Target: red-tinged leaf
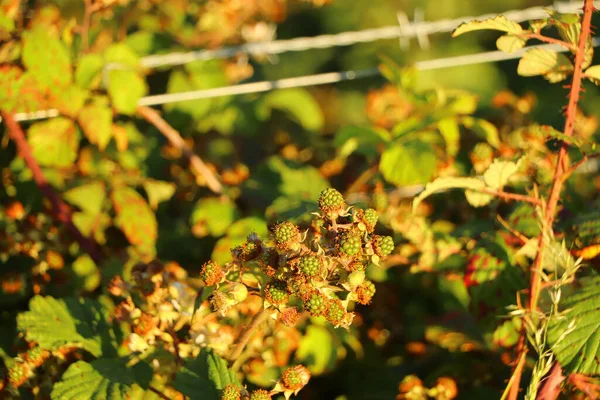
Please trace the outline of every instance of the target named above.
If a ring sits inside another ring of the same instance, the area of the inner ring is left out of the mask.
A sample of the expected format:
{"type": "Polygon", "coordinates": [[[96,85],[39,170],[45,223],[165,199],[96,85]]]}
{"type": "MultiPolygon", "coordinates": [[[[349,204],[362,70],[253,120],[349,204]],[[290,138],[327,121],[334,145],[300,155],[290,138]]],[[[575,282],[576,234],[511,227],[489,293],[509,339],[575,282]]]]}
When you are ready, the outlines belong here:
{"type": "Polygon", "coordinates": [[[69,167],[76,161],[79,144],[79,135],[76,125],[70,120],[65,118],[59,117],[46,121],[36,123],[29,128],[28,133],[28,141],[30,145],[34,156],[40,165],[51,167],[69,167]]]}
{"type": "Polygon", "coordinates": [[[157,237],[157,221],[154,213],[144,198],[136,191],[129,187],[119,187],[112,192],[111,198],[117,216],[114,223],[121,229],[131,244],[139,248],[142,252],[154,254],[155,250],[155,244],[157,237]]]}

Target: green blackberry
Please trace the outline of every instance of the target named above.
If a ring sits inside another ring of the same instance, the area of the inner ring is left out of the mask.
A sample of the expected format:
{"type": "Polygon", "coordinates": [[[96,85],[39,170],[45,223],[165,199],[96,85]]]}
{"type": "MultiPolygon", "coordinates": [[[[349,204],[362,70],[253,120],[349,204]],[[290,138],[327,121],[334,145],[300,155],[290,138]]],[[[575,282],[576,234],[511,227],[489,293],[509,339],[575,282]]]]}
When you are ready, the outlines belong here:
{"type": "Polygon", "coordinates": [[[339,325],[342,321],[346,312],[346,310],[342,303],[339,299],[332,299],[329,303],[326,314],[326,319],[334,325],[339,325]]]}
{"type": "Polygon", "coordinates": [[[37,346],[27,351],[25,355],[25,360],[29,363],[37,367],[41,366],[44,362],[50,355],[50,353],[39,346],[37,346]]]}
{"type": "Polygon", "coordinates": [[[268,283],[265,288],[265,296],[268,301],[272,304],[278,305],[285,304],[289,298],[289,294],[286,283],[280,280],[273,280],[268,283]]]}
{"type": "Polygon", "coordinates": [[[221,400],[241,400],[241,393],[240,388],[233,384],[228,384],[222,391],[221,396],[221,400]]]}
{"type": "Polygon", "coordinates": [[[358,254],[361,250],[362,244],[361,239],[358,235],[352,234],[347,234],[342,237],[339,243],[339,250],[343,253],[349,256],[354,256],[358,254]]]}
{"type": "Polygon", "coordinates": [[[299,259],[298,266],[301,273],[309,277],[313,277],[319,273],[321,268],[321,260],[316,256],[304,256],[299,259]]]}
{"type": "Polygon", "coordinates": [[[8,369],[8,380],[11,385],[15,388],[17,388],[27,381],[30,373],[30,368],[24,363],[16,363],[8,369]]]}
{"type": "Polygon", "coordinates": [[[285,389],[294,391],[300,389],[307,384],[310,378],[310,373],[307,368],[301,365],[296,366],[287,368],[282,374],[281,381],[285,389]]]}
{"type": "Polygon", "coordinates": [[[365,305],[370,304],[371,301],[376,291],[374,283],[370,281],[365,280],[362,284],[355,289],[356,298],[359,303],[365,305]]]}
{"type": "Polygon", "coordinates": [[[271,400],[271,396],[268,391],[267,391],[263,389],[257,389],[259,390],[254,390],[250,395],[250,399],[248,400],[271,400]]]}
{"type": "Polygon", "coordinates": [[[291,222],[287,221],[279,224],[274,228],[274,236],[275,240],[279,247],[284,249],[288,248],[296,243],[300,242],[300,237],[299,230],[297,226],[291,222]]]}
{"type": "Polygon", "coordinates": [[[377,224],[378,218],[379,217],[377,211],[371,208],[369,208],[364,211],[364,217],[363,217],[365,222],[369,227],[373,227],[377,224]]]}
{"type": "Polygon", "coordinates": [[[220,282],[224,275],[220,265],[212,261],[207,261],[201,268],[200,273],[200,277],[204,282],[206,286],[211,286],[215,285],[220,282]]]}
{"type": "Polygon", "coordinates": [[[375,250],[377,254],[383,257],[387,256],[392,253],[395,247],[392,237],[388,236],[377,236],[375,239],[375,250]]]}
{"type": "Polygon", "coordinates": [[[319,198],[318,203],[320,210],[326,215],[335,214],[339,213],[345,209],[346,205],[343,197],[340,192],[333,188],[327,188],[322,191],[319,198]]]}
{"type": "Polygon", "coordinates": [[[328,304],[328,299],[323,295],[315,290],[310,296],[304,303],[304,308],[312,314],[310,315],[317,316],[323,315],[326,310],[328,304]]]}

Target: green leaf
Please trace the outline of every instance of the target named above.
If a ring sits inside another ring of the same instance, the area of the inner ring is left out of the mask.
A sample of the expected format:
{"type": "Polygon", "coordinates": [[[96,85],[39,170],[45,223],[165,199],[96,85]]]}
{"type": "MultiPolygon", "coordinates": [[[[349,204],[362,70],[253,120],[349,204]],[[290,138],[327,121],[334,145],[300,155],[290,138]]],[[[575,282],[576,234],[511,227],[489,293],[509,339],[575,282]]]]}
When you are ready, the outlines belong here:
{"type": "Polygon", "coordinates": [[[220,357],[211,348],[204,348],[195,360],[187,361],[175,377],[174,384],[175,389],[179,391],[191,400],[220,400],[220,392],[226,385],[231,384],[241,386],[234,371],[230,370],[227,366],[227,362],[220,357]]]}
{"type": "Polygon", "coordinates": [[[38,343],[43,349],[56,350],[63,346],[74,346],[84,349],[96,357],[109,354],[114,354],[115,350],[112,343],[111,332],[104,316],[105,311],[101,304],[91,299],[76,299],[72,298],[58,299],[50,297],[43,297],[38,295],[33,297],[29,304],[30,311],[19,314],[17,318],[17,328],[24,333],[27,340],[38,343]]]}
{"type": "Polygon", "coordinates": [[[235,204],[228,198],[222,198],[203,198],[197,202],[192,213],[190,221],[191,225],[194,226],[194,233],[200,237],[208,235],[218,237],[226,233],[228,227],[238,218],[238,212],[235,204]]]}
{"type": "Polygon", "coordinates": [[[57,39],[52,36],[49,30],[40,27],[30,31],[26,31],[23,38],[24,42],[22,57],[23,63],[39,82],[48,87],[55,88],[58,86],[67,86],[72,80],[72,72],[69,54],[65,46],[57,39]]]}
{"type": "Polygon", "coordinates": [[[111,197],[116,214],[115,225],[121,229],[131,244],[135,246],[140,250],[146,253],[154,254],[158,228],[156,218],[154,213],[143,197],[135,190],[129,187],[119,187],[112,192],[111,197]]]}
{"type": "Polygon", "coordinates": [[[257,107],[257,114],[260,119],[264,120],[269,118],[273,109],[276,109],[287,112],[295,120],[306,129],[315,131],[322,129],[324,122],[324,116],[320,106],[313,97],[307,90],[299,88],[291,88],[293,89],[278,90],[265,95],[257,107]]]}
{"type": "Polygon", "coordinates": [[[81,111],[78,118],[78,122],[81,127],[84,134],[91,143],[97,145],[100,150],[103,151],[109,143],[112,136],[112,110],[108,106],[96,103],[85,106],[81,111]]]}
{"type": "Polygon", "coordinates": [[[95,182],[92,182],[79,186],[69,190],[63,194],[63,197],[70,203],[77,206],[82,210],[87,212],[93,215],[97,215],[101,212],[104,201],[106,197],[106,191],[105,184],[99,180],[95,182]]]}
{"type": "Polygon", "coordinates": [[[92,259],[87,254],[79,257],[72,263],[72,268],[75,278],[75,286],[78,290],[82,289],[87,292],[92,292],[99,286],[101,279],[100,273],[98,268],[92,259]]]}
{"type": "Polygon", "coordinates": [[[3,110],[14,112],[19,112],[36,111],[46,106],[45,99],[39,84],[30,72],[24,72],[18,67],[10,65],[2,65],[0,68],[0,102],[3,110]]]}
{"type": "Polygon", "coordinates": [[[568,58],[563,54],[544,49],[536,48],[527,51],[523,56],[519,62],[517,71],[519,75],[528,77],[531,76],[543,75],[545,79],[553,83],[563,81],[573,70],[573,66],[568,58]]]}
{"type": "Polygon", "coordinates": [[[454,156],[459,152],[460,136],[460,130],[456,118],[446,118],[439,121],[438,126],[440,133],[444,139],[446,143],[446,150],[449,156],[454,156]]]}
{"type": "Polygon", "coordinates": [[[415,140],[407,143],[398,143],[387,149],[383,152],[379,166],[381,172],[386,180],[396,185],[401,186],[417,184],[428,182],[432,177],[436,168],[436,155],[432,147],[428,144],[419,140],[415,140]]]}
{"type": "Polygon", "coordinates": [[[579,373],[587,375],[600,375],[600,276],[583,278],[578,281],[577,289],[562,300],[559,306],[563,311],[560,315],[550,320],[548,331],[548,342],[564,370],[570,373],[579,373]]]}
{"type": "Polygon", "coordinates": [[[104,55],[105,62],[110,63],[114,63],[119,64],[123,67],[127,67],[136,68],[139,62],[139,59],[135,52],[127,45],[123,43],[117,43],[111,45],[105,50],[104,55]]]}
{"type": "Polygon", "coordinates": [[[174,194],[176,189],[176,185],[174,183],[170,182],[156,180],[150,179],[144,180],[143,187],[147,194],[149,201],[150,206],[155,210],[161,202],[169,200],[174,194]]]}
{"type": "Polygon", "coordinates": [[[467,177],[440,177],[425,186],[425,189],[414,199],[412,208],[414,212],[424,199],[437,192],[453,189],[467,189],[474,192],[470,200],[468,195],[467,198],[472,205],[476,207],[488,204],[492,199],[492,195],[476,192],[485,187],[485,183],[481,180],[477,178],[467,177]],[[476,196],[476,194],[484,195],[485,197],[476,196]]]}
{"type": "Polygon", "coordinates": [[[496,44],[497,48],[502,51],[507,53],[511,53],[515,51],[524,47],[526,43],[526,39],[521,38],[517,36],[511,35],[503,35],[497,39],[496,44]]]}
{"type": "Polygon", "coordinates": [[[473,20],[462,24],[452,32],[452,37],[456,37],[465,33],[480,30],[494,30],[501,31],[513,34],[521,34],[523,31],[522,27],[517,23],[509,20],[500,14],[499,16],[481,21],[473,20]]]}
{"type": "Polygon", "coordinates": [[[53,119],[33,124],[28,131],[28,141],[34,156],[40,165],[51,167],[69,167],[76,161],[79,144],[79,133],[73,121],[62,117],[58,117],[53,119]]]}
{"type": "Polygon", "coordinates": [[[132,115],[135,113],[139,99],[147,93],[147,86],[145,80],[136,72],[129,70],[112,70],[109,74],[109,80],[108,91],[113,105],[117,112],[128,115],[132,115]]]}
{"type": "Polygon", "coordinates": [[[374,156],[379,154],[378,147],[388,141],[389,141],[389,132],[370,127],[349,126],[345,126],[337,132],[334,140],[334,144],[337,149],[339,149],[340,156],[344,158],[355,152],[368,156],[374,156]]]}
{"type": "Polygon", "coordinates": [[[74,85],[69,86],[69,87],[62,89],[59,95],[53,96],[50,103],[50,107],[57,108],[61,114],[72,118],[76,117],[84,105],[85,102],[89,95],[89,91],[74,85]]]}
{"type": "Polygon", "coordinates": [[[596,85],[600,85],[600,65],[594,65],[596,66],[592,66],[585,70],[585,77],[591,81],[596,85]]]}
{"type": "Polygon", "coordinates": [[[103,213],[93,214],[86,212],[77,212],[73,214],[73,221],[75,225],[81,232],[84,236],[88,237],[93,236],[96,241],[100,244],[106,244],[106,239],[104,232],[111,224],[112,220],[107,214],[103,213]]]}
{"type": "Polygon", "coordinates": [[[513,174],[516,173],[520,165],[520,160],[516,162],[500,160],[496,158],[483,175],[484,181],[489,188],[499,189],[506,185],[513,174]]]}
{"type": "Polygon", "coordinates": [[[69,366],[63,375],[60,381],[53,385],[51,396],[51,400],[124,400],[129,399],[132,386],[136,383],[143,387],[148,387],[152,374],[152,370],[147,364],[139,363],[132,367],[128,367],[124,361],[117,359],[106,359],[102,358],[91,362],[78,361],[69,366]]]}
{"type": "Polygon", "coordinates": [[[460,119],[460,122],[467,128],[473,131],[479,136],[483,138],[491,145],[496,148],[500,147],[500,142],[498,130],[495,125],[486,120],[469,116],[465,116],[460,119]]]}
{"type": "Polygon", "coordinates": [[[101,73],[104,65],[104,61],[100,55],[92,53],[84,55],[78,62],[75,73],[75,81],[80,87],[88,89],[96,89],[99,85],[101,81],[101,73]]]}
{"type": "Polygon", "coordinates": [[[302,338],[298,349],[296,355],[300,362],[306,365],[310,372],[316,375],[320,374],[333,367],[337,358],[336,349],[332,335],[326,327],[314,325],[310,325],[307,329],[306,333],[302,338]]]}

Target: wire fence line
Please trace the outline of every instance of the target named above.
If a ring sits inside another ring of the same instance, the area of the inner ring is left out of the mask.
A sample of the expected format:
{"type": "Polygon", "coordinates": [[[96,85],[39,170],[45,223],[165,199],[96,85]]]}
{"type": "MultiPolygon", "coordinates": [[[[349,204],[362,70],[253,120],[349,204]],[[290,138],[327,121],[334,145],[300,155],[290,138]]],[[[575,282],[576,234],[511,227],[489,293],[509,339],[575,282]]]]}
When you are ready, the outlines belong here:
{"type": "MultiPolygon", "coordinates": [[[[289,52],[345,46],[388,39],[399,39],[422,38],[432,34],[451,32],[462,23],[475,19],[481,20],[495,17],[499,14],[485,14],[477,16],[469,16],[453,19],[446,19],[429,22],[411,22],[405,17],[401,18],[399,13],[399,25],[316,36],[264,42],[248,43],[236,46],[230,46],[212,50],[201,50],[186,52],[178,52],[161,55],[146,56],[141,59],[140,65],[145,68],[152,68],[181,65],[194,61],[229,58],[233,57],[239,54],[256,55],[274,55],[289,52]]],[[[498,13],[515,22],[520,22],[547,17],[549,9],[564,13],[582,13],[582,1],[559,1],[548,7],[533,7],[525,9],[507,11],[498,13]]],[[[595,5],[600,8],[600,1],[596,1],[595,5]]]]}

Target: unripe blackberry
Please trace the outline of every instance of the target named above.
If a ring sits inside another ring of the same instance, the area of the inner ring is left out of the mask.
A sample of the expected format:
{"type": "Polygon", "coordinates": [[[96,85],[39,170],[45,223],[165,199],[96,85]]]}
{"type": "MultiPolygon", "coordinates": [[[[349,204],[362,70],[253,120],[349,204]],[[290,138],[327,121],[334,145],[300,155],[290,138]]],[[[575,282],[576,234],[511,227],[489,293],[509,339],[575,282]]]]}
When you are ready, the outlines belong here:
{"type": "Polygon", "coordinates": [[[233,258],[243,261],[249,261],[254,259],[260,255],[261,249],[260,243],[252,242],[248,241],[239,246],[234,247],[231,251],[233,258]]]}
{"type": "Polygon", "coordinates": [[[379,217],[377,211],[372,208],[369,208],[364,211],[364,215],[363,218],[368,227],[371,227],[371,229],[376,225],[379,217]]]}
{"type": "Polygon", "coordinates": [[[362,245],[361,239],[358,235],[354,234],[347,234],[342,237],[339,243],[339,251],[349,256],[354,256],[360,253],[362,245]]]}
{"type": "Polygon", "coordinates": [[[298,264],[298,268],[301,273],[309,277],[313,277],[319,274],[321,267],[321,260],[316,256],[304,256],[299,259],[298,264]]]}
{"type": "Polygon", "coordinates": [[[371,300],[374,295],[376,290],[373,282],[366,280],[354,290],[357,298],[357,301],[361,304],[365,305],[370,304],[371,300]]]}
{"type": "Polygon", "coordinates": [[[273,280],[268,283],[265,287],[265,297],[270,303],[275,305],[279,305],[287,303],[289,296],[287,285],[285,282],[278,280],[273,280]]]}
{"type": "Polygon", "coordinates": [[[17,363],[10,367],[8,371],[8,375],[9,383],[15,388],[17,388],[27,381],[30,372],[30,368],[24,363],[17,363]]]}
{"type": "Polygon", "coordinates": [[[315,316],[319,316],[324,314],[326,310],[328,303],[328,298],[319,292],[315,290],[310,296],[304,303],[304,307],[311,315],[315,316]]]}
{"type": "Polygon", "coordinates": [[[37,346],[29,350],[28,350],[24,357],[27,362],[37,367],[41,366],[45,360],[49,358],[50,354],[47,350],[42,349],[40,346],[37,346]]]}
{"type": "Polygon", "coordinates": [[[365,273],[364,271],[359,269],[360,270],[356,270],[349,274],[347,279],[348,283],[351,288],[355,288],[359,286],[364,282],[365,278],[365,273]]]}
{"type": "Polygon", "coordinates": [[[322,191],[319,198],[318,203],[319,207],[323,214],[331,217],[336,218],[338,214],[344,210],[346,206],[343,196],[340,192],[333,188],[327,188],[322,191]]]}
{"type": "Polygon", "coordinates": [[[202,267],[200,271],[200,278],[204,282],[206,286],[211,286],[215,285],[220,282],[224,275],[220,265],[212,261],[207,261],[202,267]]]}
{"type": "Polygon", "coordinates": [[[296,365],[298,366],[291,367],[285,370],[282,375],[281,380],[282,384],[285,389],[293,391],[298,390],[305,386],[308,382],[310,378],[310,373],[307,368],[301,365],[296,365]]]}
{"type": "Polygon", "coordinates": [[[221,396],[221,400],[241,400],[241,390],[237,386],[233,384],[228,384],[222,391],[221,396]]]}
{"type": "Polygon", "coordinates": [[[294,223],[287,221],[279,224],[274,228],[274,237],[277,244],[280,248],[285,249],[291,248],[300,241],[300,235],[298,227],[294,223]]]}
{"type": "Polygon", "coordinates": [[[383,257],[387,256],[392,253],[395,247],[393,240],[390,236],[377,236],[374,240],[374,245],[375,251],[379,256],[383,257]]]}
{"type": "Polygon", "coordinates": [[[254,390],[250,395],[250,399],[248,400],[271,400],[271,396],[268,391],[267,391],[263,389],[257,389],[259,390],[254,390]]]}
{"type": "Polygon", "coordinates": [[[343,320],[345,313],[346,315],[346,310],[342,303],[339,299],[332,299],[329,303],[327,310],[326,315],[327,320],[337,327],[343,320]]]}
{"type": "Polygon", "coordinates": [[[313,289],[312,285],[308,282],[304,276],[300,275],[296,275],[287,280],[288,288],[290,292],[296,296],[304,301],[308,299],[312,293],[313,289]]]}

